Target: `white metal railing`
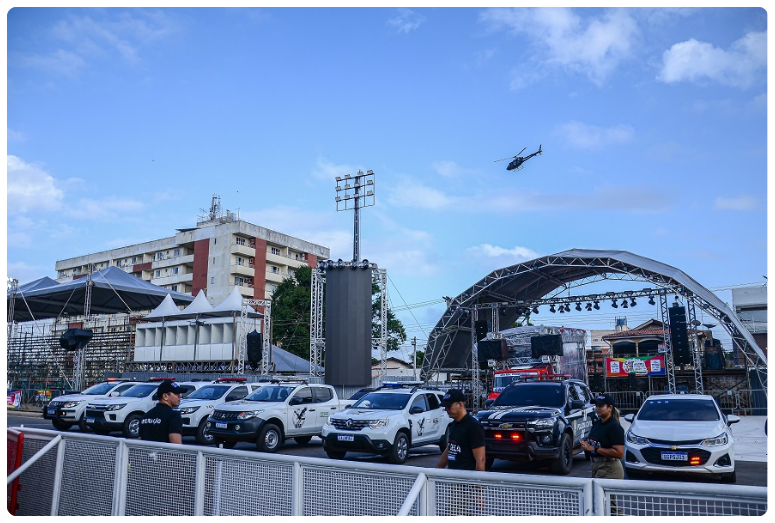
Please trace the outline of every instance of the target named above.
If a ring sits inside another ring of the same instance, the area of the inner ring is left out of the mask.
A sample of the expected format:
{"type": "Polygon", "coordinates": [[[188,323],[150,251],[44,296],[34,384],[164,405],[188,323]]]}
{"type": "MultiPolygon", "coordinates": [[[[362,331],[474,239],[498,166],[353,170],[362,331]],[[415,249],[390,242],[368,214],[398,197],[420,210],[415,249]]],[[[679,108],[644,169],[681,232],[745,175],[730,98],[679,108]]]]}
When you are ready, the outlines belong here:
{"type": "Polygon", "coordinates": [[[411,515],[418,516],[448,514],[505,516],[524,515],[609,515],[612,509],[631,515],[763,515],[767,509],[766,487],[755,487],[596,479],[433,469],[375,463],[354,462],[132,440],[102,436],[24,428],[24,456],[30,464],[20,474],[19,515],[130,515],[147,516],[170,515],[267,515],[272,516],[411,515]]]}

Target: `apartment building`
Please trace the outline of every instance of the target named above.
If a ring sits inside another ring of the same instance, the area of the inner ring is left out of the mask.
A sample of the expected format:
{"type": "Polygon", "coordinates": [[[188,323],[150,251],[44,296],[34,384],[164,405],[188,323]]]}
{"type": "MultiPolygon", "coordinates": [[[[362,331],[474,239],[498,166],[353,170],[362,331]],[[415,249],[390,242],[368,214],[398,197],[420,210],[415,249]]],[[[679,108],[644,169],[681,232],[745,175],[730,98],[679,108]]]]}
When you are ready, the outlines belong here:
{"type": "Polygon", "coordinates": [[[327,260],[330,256],[329,248],[243,221],[231,212],[221,215],[215,202],[209,215],[202,217],[194,228],[179,230],[174,236],[91,254],[56,261],[57,281],[63,282],[86,276],[91,271],[114,266],[151,283],[178,292],[195,295],[203,288],[211,304],[221,303],[236,286],[243,297],[253,299],[269,299],[276,288],[286,278],[292,277],[298,268],[305,265],[316,267],[318,261],[327,260]]]}

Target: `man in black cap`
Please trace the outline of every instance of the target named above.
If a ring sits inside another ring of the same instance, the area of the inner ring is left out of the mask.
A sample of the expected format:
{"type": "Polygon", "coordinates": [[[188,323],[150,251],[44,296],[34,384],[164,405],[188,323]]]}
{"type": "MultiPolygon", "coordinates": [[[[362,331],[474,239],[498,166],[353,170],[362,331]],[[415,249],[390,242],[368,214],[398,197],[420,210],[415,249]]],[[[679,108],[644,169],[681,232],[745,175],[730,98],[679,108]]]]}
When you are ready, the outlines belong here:
{"type": "MultiPolygon", "coordinates": [[[[470,470],[485,471],[485,447],[484,430],[479,421],[467,412],[466,405],[466,396],[461,390],[451,389],[443,397],[441,403],[453,421],[449,427],[449,435],[447,448],[443,452],[435,468],[447,468],[459,470],[470,470]]],[[[475,508],[479,511],[483,510],[484,500],[481,491],[481,485],[453,485],[452,501],[448,507],[441,507],[442,515],[471,515],[475,508]]]]}
{"type": "Polygon", "coordinates": [[[182,421],[180,413],[172,409],[179,405],[184,388],[170,380],[165,380],[159,386],[156,393],[158,400],[157,405],[147,412],[143,417],[140,423],[140,438],[144,440],[182,444],[182,421]]]}
{"type": "MultiPolygon", "coordinates": [[[[584,451],[590,454],[593,478],[624,479],[624,471],[621,461],[624,455],[625,433],[619,421],[619,413],[615,406],[615,400],[608,394],[600,394],[592,400],[595,404],[598,420],[594,423],[586,440],[581,440],[581,445],[584,451]]],[[[613,496],[611,496],[611,509],[612,515],[622,515],[616,504],[613,496]]]]}

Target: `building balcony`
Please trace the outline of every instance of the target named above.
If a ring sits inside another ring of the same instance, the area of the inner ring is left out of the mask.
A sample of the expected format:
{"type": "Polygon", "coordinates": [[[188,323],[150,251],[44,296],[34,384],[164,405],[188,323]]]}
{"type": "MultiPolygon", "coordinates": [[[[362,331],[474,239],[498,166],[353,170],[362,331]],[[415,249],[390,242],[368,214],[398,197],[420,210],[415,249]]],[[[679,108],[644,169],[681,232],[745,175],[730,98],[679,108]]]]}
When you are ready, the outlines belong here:
{"type": "Polygon", "coordinates": [[[189,255],[171,256],[160,259],[154,259],[151,266],[154,269],[162,269],[171,267],[179,265],[184,265],[193,266],[194,257],[193,253],[189,255]]]}
{"type": "Polygon", "coordinates": [[[170,275],[158,277],[154,277],[151,281],[154,285],[163,286],[181,283],[189,282],[189,283],[193,281],[193,273],[188,273],[186,274],[182,274],[170,275]]]}
{"type": "Polygon", "coordinates": [[[251,277],[255,276],[255,269],[251,265],[253,264],[243,264],[245,265],[237,264],[231,264],[230,269],[230,273],[235,275],[251,277]]]}
{"type": "Polygon", "coordinates": [[[235,254],[242,255],[248,257],[255,257],[256,253],[256,249],[247,244],[243,245],[233,243],[231,246],[231,254],[235,254]]]}

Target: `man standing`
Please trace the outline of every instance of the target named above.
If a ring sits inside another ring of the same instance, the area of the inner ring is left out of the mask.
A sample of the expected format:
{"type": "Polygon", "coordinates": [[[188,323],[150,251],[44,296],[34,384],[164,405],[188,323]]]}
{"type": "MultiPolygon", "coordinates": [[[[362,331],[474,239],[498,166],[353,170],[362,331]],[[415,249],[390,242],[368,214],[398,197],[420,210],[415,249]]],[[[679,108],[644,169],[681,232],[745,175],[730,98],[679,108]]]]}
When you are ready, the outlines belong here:
{"type": "Polygon", "coordinates": [[[173,381],[165,380],[159,385],[157,392],[158,404],[146,413],[140,423],[140,438],[144,440],[182,444],[182,421],[180,413],[172,409],[179,405],[183,388],[173,381]]]}
{"type": "MultiPolygon", "coordinates": [[[[443,452],[435,468],[448,468],[458,470],[468,470],[485,471],[485,447],[484,430],[479,421],[467,412],[466,405],[466,396],[461,390],[451,389],[444,396],[441,403],[453,421],[450,425],[450,429],[447,448],[443,452]]],[[[484,506],[484,500],[481,490],[481,485],[453,485],[451,499],[448,506],[440,508],[446,508],[448,513],[442,515],[471,515],[475,509],[480,513],[484,506]]]]}

